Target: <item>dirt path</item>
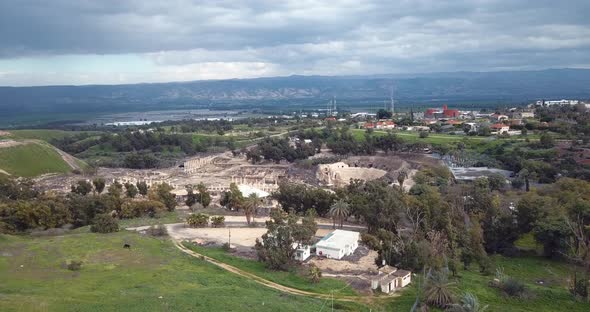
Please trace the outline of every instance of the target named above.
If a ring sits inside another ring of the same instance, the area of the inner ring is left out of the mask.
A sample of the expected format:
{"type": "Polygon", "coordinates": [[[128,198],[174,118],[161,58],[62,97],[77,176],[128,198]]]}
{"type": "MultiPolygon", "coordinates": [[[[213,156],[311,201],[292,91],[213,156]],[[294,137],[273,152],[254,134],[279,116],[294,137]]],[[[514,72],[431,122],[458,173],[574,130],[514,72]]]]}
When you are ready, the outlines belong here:
{"type": "Polygon", "coordinates": [[[50,145],[62,158],[73,170],[80,170],[82,169],[76,160],[76,158],[69,154],[51,145],[50,145]]]}
{"type": "Polygon", "coordinates": [[[7,148],[20,145],[27,144],[24,142],[16,141],[12,140],[8,139],[10,140],[4,140],[0,141],[0,148],[7,148]]]}
{"type": "Polygon", "coordinates": [[[193,257],[206,261],[234,274],[244,277],[264,286],[289,294],[310,297],[320,299],[332,300],[351,302],[358,302],[369,303],[378,298],[391,298],[391,296],[383,297],[373,297],[351,296],[335,295],[314,293],[289,287],[267,280],[256,275],[242,270],[238,268],[198,253],[191,250],[183,246],[181,242],[177,240],[173,240],[176,247],[183,252],[193,257]]]}

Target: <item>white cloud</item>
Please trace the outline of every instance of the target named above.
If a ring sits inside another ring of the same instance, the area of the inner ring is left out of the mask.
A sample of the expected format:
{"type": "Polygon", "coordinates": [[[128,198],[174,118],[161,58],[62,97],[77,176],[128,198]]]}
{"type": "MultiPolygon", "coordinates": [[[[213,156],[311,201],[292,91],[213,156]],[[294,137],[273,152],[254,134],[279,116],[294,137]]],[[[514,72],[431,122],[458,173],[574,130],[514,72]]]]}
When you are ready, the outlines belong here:
{"type": "Polygon", "coordinates": [[[590,10],[590,1],[584,0],[562,2],[550,1],[501,0],[453,1],[424,0],[402,1],[376,0],[358,1],[352,0],[226,1],[205,1],[179,0],[163,2],[136,0],[73,1],[65,0],[30,0],[25,3],[15,0],[0,2],[0,58],[7,60],[25,56],[49,61],[51,55],[74,55],[88,58],[89,62],[98,55],[134,55],[151,63],[142,73],[131,71],[121,62],[119,72],[105,73],[87,72],[83,76],[69,72],[13,72],[3,75],[0,83],[11,84],[43,81],[48,83],[129,82],[245,77],[291,74],[364,74],[405,72],[508,69],[586,66],[590,65],[590,22],[585,14],[590,10]]]}

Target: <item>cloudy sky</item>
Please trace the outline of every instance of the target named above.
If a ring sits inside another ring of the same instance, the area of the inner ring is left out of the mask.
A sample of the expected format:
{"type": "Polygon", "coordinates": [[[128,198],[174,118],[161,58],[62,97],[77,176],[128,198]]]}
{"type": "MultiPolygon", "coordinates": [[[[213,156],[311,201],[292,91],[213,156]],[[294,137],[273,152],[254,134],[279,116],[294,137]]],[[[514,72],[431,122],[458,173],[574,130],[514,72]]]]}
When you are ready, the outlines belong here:
{"type": "Polygon", "coordinates": [[[332,0],[328,1],[296,0],[245,1],[235,0],[204,1],[188,0],[0,0],[0,85],[108,84],[255,77],[300,74],[336,75],[457,71],[487,71],[556,68],[567,67],[590,68],[590,0],[465,0],[461,1],[425,0],[332,0]]]}

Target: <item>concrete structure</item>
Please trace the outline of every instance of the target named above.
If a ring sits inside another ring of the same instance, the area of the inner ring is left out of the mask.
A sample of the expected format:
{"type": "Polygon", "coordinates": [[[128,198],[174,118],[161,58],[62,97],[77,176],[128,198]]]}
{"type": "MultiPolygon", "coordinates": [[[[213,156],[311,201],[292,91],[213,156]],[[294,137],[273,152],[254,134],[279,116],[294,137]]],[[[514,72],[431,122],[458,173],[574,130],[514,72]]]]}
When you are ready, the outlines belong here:
{"type": "Polygon", "coordinates": [[[319,180],[327,185],[344,186],[349,184],[351,179],[361,179],[367,181],[375,180],[384,176],[387,172],[383,170],[374,168],[352,167],[343,162],[336,162],[338,163],[326,164],[320,164],[316,175],[319,180]]]}
{"type": "Polygon", "coordinates": [[[340,259],[345,256],[350,255],[355,251],[358,246],[359,234],[358,232],[349,231],[341,230],[335,230],[322,238],[316,245],[316,255],[334,259],[340,259]]]}
{"type": "Polygon", "coordinates": [[[304,261],[308,259],[311,255],[311,247],[308,245],[301,245],[297,243],[293,243],[293,248],[295,248],[295,252],[293,256],[295,260],[300,261],[304,261]]]}
{"type": "Polygon", "coordinates": [[[411,283],[411,272],[404,270],[398,270],[397,268],[388,266],[387,265],[379,269],[377,276],[371,280],[371,288],[374,290],[380,289],[379,290],[384,293],[390,293],[402,288],[406,286],[411,283]]]}
{"type": "Polygon", "coordinates": [[[212,163],[214,158],[213,156],[207,156],[209,157],[196,158],[190,159],[184,162],[183,165],[184,171],[187,173],[192,173],[196,171],[204,166],[212,163]]]}
{"type": "Polygon", "coordinates": [[[498,174],[508,178],[512,175],[511,171],[494,168],[484,167],[449,167],[450,170],[454,177],[458,181],[472,181],[478,178],[483,177],[487,177],[494,174],[498,174]]]}
{"type": "Polygon", "coordinates": [[[244,197],[248,197],[252,194],[256,194],[259,198],[264,198],[269,196],[270,194],[267,192],[259,189],[250,185],[246,185],[242,184],[237,186],[239,187],[238,188],[244,197]]]}
{"type": "Polygon", "coordinates": [[[569,100],[564,99],[560,100],[541,100],[536,102],[536,105],[543,106],[562,105],[578,105],[580,102],[577,100],[569,100]]]}

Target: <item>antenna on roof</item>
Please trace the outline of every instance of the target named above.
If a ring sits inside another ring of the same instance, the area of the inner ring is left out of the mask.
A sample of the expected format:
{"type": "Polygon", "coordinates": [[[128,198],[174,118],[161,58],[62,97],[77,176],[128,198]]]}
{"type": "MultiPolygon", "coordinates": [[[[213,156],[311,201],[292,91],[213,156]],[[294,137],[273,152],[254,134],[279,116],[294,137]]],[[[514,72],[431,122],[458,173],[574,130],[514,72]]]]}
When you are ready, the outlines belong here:
{"type": "Polygon", "coordinates": [[[392,116],[395,114],[395,109],[394,94],[393,85],[390,90],[390,101],[392,116]]]}

